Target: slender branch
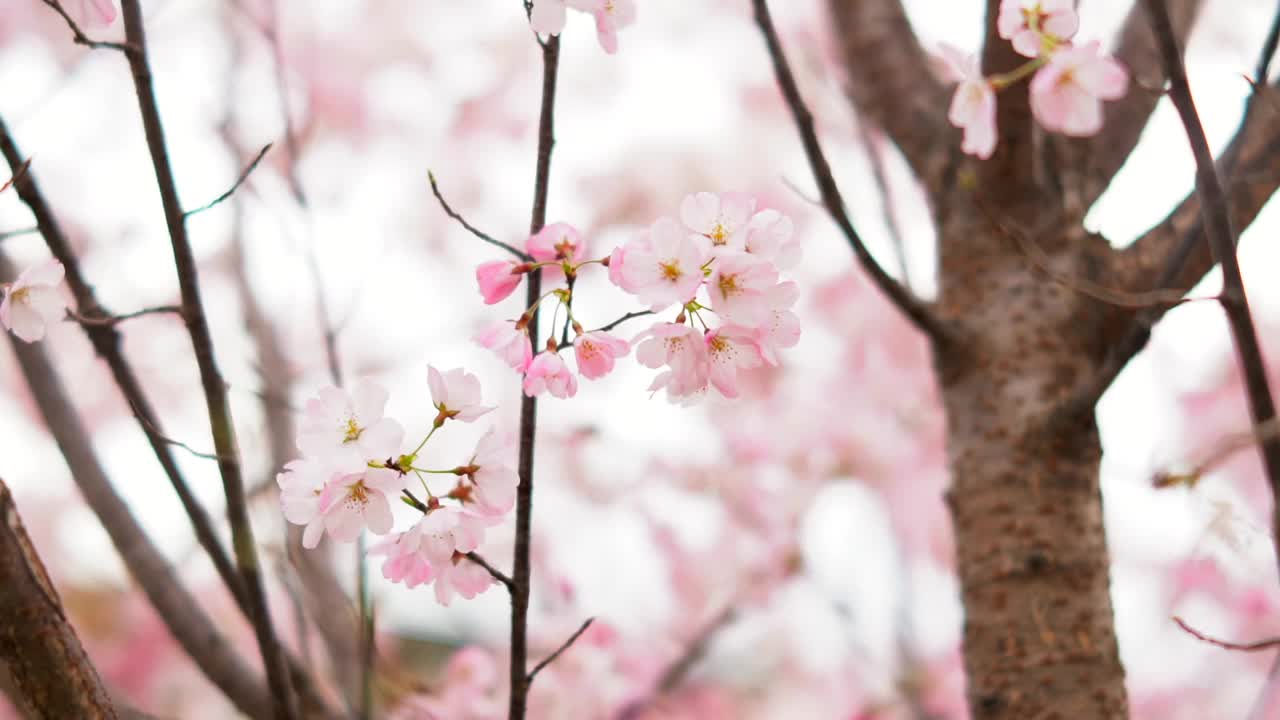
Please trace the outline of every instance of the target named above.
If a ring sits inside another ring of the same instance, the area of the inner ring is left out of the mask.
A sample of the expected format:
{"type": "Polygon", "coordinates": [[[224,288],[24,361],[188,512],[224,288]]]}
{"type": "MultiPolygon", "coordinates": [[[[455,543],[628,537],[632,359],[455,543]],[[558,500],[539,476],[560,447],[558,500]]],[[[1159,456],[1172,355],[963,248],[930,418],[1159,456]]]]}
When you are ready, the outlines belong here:
{"type": "Polygon", "coordinates": [[[473,551],[466,554],[467,558],[487,571],[493,579],[503,585],[509,593],[513,591],[514,586],[511,578],[491,564],[485,559],[477,553],[473,551]]]}
{"type": "Polygon", "coordinates": [[[198,283],[198,271],[185,225],[185,218],[177,192],[156,100],[146,44],[140,0],[122,0],[121,5],[127,41],[135,48],[126,54],[131,69],[148,148],[152,160],[173,250],[186,322],[198,364],[226,498],[235,556],[251,609],[250,615],[279,719],[296,720],[299,714],[284,654],[274,631],[264,588],[257,551],[249,519],[234,427],[226,387],[215,359],[211,332],[207,321],[198,283]]]}
{"type": "Polygon", "coordinates": [[[500,241],[470,224],[466,219],[453,209],[440,192],[434,173],[429,171],[428,176],[432,191],[445,213],[460,224],[473,235],[481,240],[504,250],[527,263],[533,261],[532,256],[507,243],[500,241]]]}
{"type": "Polygon", "coordinates": [[[2,241],[10,238],[34,234],[38,234],[40,230],[37,226],[31,226],[33,227],[22,228],[14,230],[0,232],[0,241],[2,241]]]}
{"type": "Polygon", "coordinates": [[[113,315],[91,316],[82,314],[69,308],[67,310],[67,315],[70,319],[87,326],[95,326],[110,327],[125,321],[148,315],[161,314],[174,314],[181,315],[182,309],[178,306],[166,305],[147,308],[120,315],[113,315]]]}
{"type": "Polygon", "coordinates": [[[1212,449],[1208,456],[1187,472],[1158,472],[1153,479],[1152,485],[1157,488],[1164,488],[1176,485],[1194,485],[1215,466],[1228,458],[1239,450],[1261,444],[1280,436],[1280,418],[1273,418],[1244,432],[1234,433],[1224,438],[1217,446],[1212,449]]]}
{"type": "Polygon", "coordinates": [[[609,323],[593,331],[609,331],[631,319],[655,314],[650,310],[644,311],[637,311],[629,312],[609,323]]]}
{"type": "Polygon", "coordinates": [[[117,716],[110,698],[64,611],[61,601],[22,522],[8,487],[0,480],[0,663],[6,663],[22,702],[40,717],[114,720],[117,716]]]}
{"type": "Polygon", "coordinates": [[[530,684],[532,683],[538,673],[557,659],[576,642],[576,641],[591,625],[596,618],[588,618],[573,634],[552,653],[547,657],[541,661],[529,672],[527,677],[530,684]]]}
{"type": "Polygon", "coordinates": [[[778,83],[796,124],[808,160],[821,194],[824,206],[851,246],[860,263],[877,287],[923,332],[939,347],[948,343],[949,331],[927,308],[881,268],[864,244],[848,217],[844,202],[817,137],[813,117],[801,96],[779,40],[769,12],[766,0],[752,0],[756,21],[765,39],[778,83]]]}
{"type": "Polygon", "coordinates": [[[11,178],[2,185],[0,185],[0,192],[4,192],[27,173],[30,167],[31,159],[29,158],[24,161],[17,168],[13,170],[11,178]]]}
{"type": "Polygon", "coordinates": [[[92,49],[113,49],[128,54],[134,47],[128,43],[123,44],[115,42],[95,41],[88,37],[70,15],[66,11],[58,0],[41,0],[45,4],[61,16],[72,32],[74,42],[92,49]]]}
{"type": "MultiPolygon", "coordinates": [[[[881,131],[873,128],[865,121],[860,121],[858,125],[859,129],[859,137],[869,162],[873,180],[877,189],[882,210],[882,217],[894,251],[902,284],[907,291],[911,292],[910,268],[906,254],[905,238],[894,209],[895,199],[878,141],[881,131]]],[[[798,190],[792,185],[793,192],[798,190]]]]}
{"type": "MultiPolygon", "coordinates": [[[[1184,125],[1197,164],[1196,187],[1201,200],[1201,210],[1207,238],[1215,260],[1222,268],[1224,291],[1221,302],[1231,330],[1248,397],[1251,416],[1256,429],[1274,418],[1276,414],[1261,350],[1252,319],[1236,253],[1235,238],[1231,225],[1226,195],[1220,183],[1209,148],[1190,90],[1178,45],[1165,4],[1160,0],[1144,0],[1150,16],[1166,71],[1171,80],[1170,97],[1184,125]]],[[[1268,438],[1261,443],[1263,463],[1272,493],[1273,538],[1280,563],[1280,438],[1268,438]]]]}
{"type": "Polygon", "coordinates": [[[1280,637],[1247,643],[1238,643],[1215,638],[1196,630],[1179,617],[1174,616],[1173,620],[1180,628],[1197,639],[1202,641],[1228,650],[1248,652],[1254,652],[1275,649],[1280,647],[1280,637]]]}
{"type": "MultiPolygon", "coordinates": [[[[508,720],[523,720],[526,714],[529,683],[526,673],[527,661],[527,625],[530,588],[533,481],[537,402],[535,397],[522,394],[520,416],[515,540],[512,581],[511,640],[509,673],[510,693],[508,720]]],[[[533,204],[531,214],[530,235],[536,234],[545,225],[551,160],[554,143],[554,112],[559,63],[560,40],[558,36],[553,36],[541,43],[543,74],[539,118],[533,204]]],[[[532,346],[539,347],[537,332],[539,315],[536,305],[541,293],[541,273],[529,273],[526,289],[526,304],[534,308],[528,327],[532,346]]]]}
{"type": "Polygon", "coordinates": [[[257,167],[272,147],[268,142],[256,155],[242,171],[230,188],[212,201],[195,209],[186,211],[183,215],[188,219],[195,215],[208,210],[227,200],[243,185],[250,175],[257,167]]]}
{"type": "Polygon", "coordinates": [[[692,669],[704,656],[714,636],[734,619],[737,613],[733,605],[727,605],[701,630],[685,648],[683,652],[669,663],[659,677],[657,684],[649,694],[632,702],[619,713],[619,720],[634,720],[661,697],[676,689],[692,669]]]}

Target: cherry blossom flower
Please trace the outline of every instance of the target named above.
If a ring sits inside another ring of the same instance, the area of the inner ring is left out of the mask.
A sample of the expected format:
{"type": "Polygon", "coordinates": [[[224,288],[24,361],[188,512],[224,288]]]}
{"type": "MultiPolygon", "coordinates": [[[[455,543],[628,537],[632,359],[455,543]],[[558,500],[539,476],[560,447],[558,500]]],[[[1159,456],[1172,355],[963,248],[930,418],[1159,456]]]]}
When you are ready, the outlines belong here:
{"type": "Polygon", "coordinates": [[[523,387],[525,394],[529,396],[536,396],[545,391],[558,398],[565,399],[575,396],[579,385],[576,376],[569,369],[557,352],[547,351],[537,355],[530,364],[525,376],[523,387]]]}
{"type": "Polygon", "coordinates": [[[637,361],[647,367],[656,369],[666,366],[667,370],[657,376],[649,388],[652,393],[665,388],[669,399],[675,400],[696,395],[706,388],[709,376],[709,361],[705,343],[700,332],[688,325],[662,322],[655,324],[635,338],[637,361]]]}
{"type": "Polygon", "coordinates": [[[1046,66],[1037,72],[1030,83],[1030,102],[1033,115],[1044,128],[1071,136],[1086,136],[1096,134],[1101,128],[1103,120],[1100,100],[1114,100],[1123,96],[1127,90],[1128,78],[1126,71],[1115,59],[1101,54],[1099,43],[1095,41],[1084,45],[1063,48],[1054,53],[1046,66]]]}
{"type": "Polygon", "coordinates": [[[741,252],[723,253],[712,266],[713,272],[707,286],[713,309],[716,313],[729,322],[752,327],[760,325],[767,319],[766,290],[777,283],[778,275],[776,269],[766,260],[741,252]]]}
{"type": "Polygon", "coordinates": [[[1043,52],[1050,52],[1075,35],[1079,26],[1079,19],[1074,6],[1074,0],[1003,0],[997,19],[997,30],[1000,37],[1011,41],[1016,52],[1027,57],[1035,58],[1043,52]]]}
{"type": "Polygon", "coordinates": [[[62,282],[65,272],[61,262],[51,259],[26,269],[5,291],[3,299],[0,303],[0,325],[11,331],[19,338],[28,343],[39,341],[45,337],[47,326],[60,320],[65,314],[66,303],[57,286],[62,282]]]}
{"type": "Polygon", "coordinates": [[[525,372],[533,356],[530,338],[526,330],[517,330],[514,321],[500,321],[484,328],[474,336],[474,340],[483,347],[495,351],[506,364],[520,372],[525,372]]]}
{"type": "Polygon", "coordinates": [[[496,260],[483,263],[476,267],[475,275],[479,289],[486,304],[496,304],[509,296],[520,285],[526,265],[508,260],[496,260]]]}
{"type": "Polygon", "coordinates": [[[716,255],[721,249],[740,250],[745,249],[745,238],[743,232],[754,214],[756,202],[753,197],[739,193],[725,193],[721,194],[702,192],[684,197],[681,206],[681,218],[685,226],[709,241],[709,254],[716,255]]]}
{"type": "Polygon", "coordinates": [[[297,459],[286,464],[283,472],[277,474],[276,479],[281,491],[280,498],[283,514],[288,522],[305,526],[302,542],[305,547],[313,547],[317,545],[325,527],[319,507],[320,496],[326,484],[334,474],[326,464],[310,459],[297,459]]]}
{"type": "Polygon", "coordinates": [[[479,441],[469,464],[472,471],[468,474],[473,486],[472,499],[478,512],[484,515],[504,515],[514,506],[518,481],[518,474],[514,466],[516,442],[514,436],[491,428],[479,441]]]}
{"type": "Polygon", "coordinates": [[[566,223],[555,223],[546,225],[537,233],[531,236],[526,244],[526,250],[535,260],[542,262],[566,260],[575,264],[580,262],[585,258],[586,247],[577,229],[566,223]]]}
{"type": "MultiPolygon", "coordinates": [[[[364,528],[377,535],[387,534],[392,528],[393,522],[390,499],[398,495],[407,486],[404,477],[398,470],[382,467],[368,467],[363,472],[338,475],[327,482],[319,497],[319,510],[323,517],[324,529],[336,542],[353,542],[364,528]]],[[[321,533],[317,531],[312,534],[311,544],[304,543],[304,547],[313,548],[318,544],[321,533]]]]}
{"type": "Polygon", "coordinates": [[[421,546],[421,536],[412,529],[408,531],[392,534],[367,549],[370,556],[386,556],[381,568],[383,577],[394,583],[402,583],[410,589],[433,580],[436,574],[433,564],[425,554],[419,551],[421,546]]]}
{"type": "Polygon", "coordinates": [[[758,212],[752,217],[744,231],[744,248],[746,252],[770,261],[780,270],[785,270],[795,266],[800,259],[801,251],[800,245],[794,238],[794,222],[787,216],[774,209],[766,209],[758,212]]]}
{"type": "Polygon", "coordinates": [[[646,235],[639,235],[623,245],[616,247],[611,253],[608,259],[608,278],[611,283],[629,293],[635,294],[640,290],[640,285],[630,279],[632,273],[627,271],[627,259],[629,251],[653,251],[646,235]]]}
{"type": "Polygon", "coordinates": [[[589,379],[598,379],[610,373],[614,368],[616,359],[623,357],[631,351],[629,343],[606,332],[596,331],[579,335],[574,342],[575,353],[579,374],[589,379]]]}
{"type": "MultiPolygon", "coordinates": [[[[684,303],[693,297],[703,280],[702,266],[706,259],[697,245],[680,225],[670,218],[660,218],[650,227],[646,240],[634,239],[628,243],[616,269],[622,280],[619,285],[635,295],[655,312],[677,303],[684,303]]],[[[611,257],[611,276],[613,270],[611,257]]]]}
{"type": "Polygon", "coordinates": [[[754,333],[751,329],[734,326],[728,326],[708,332],[704,335],[709,361],[709,382],[727,398],[736,398],[739,394],[737,388],[737,370],[759,367],[762,361],[761,354],[754,341],[754,333]]]}
{"type": "Polygon", "coordinates": [[[456,419],[465,422],[471,422],[493,410],[495,406],[484,406],[480,404],[481,394],[480,382],[476,376],[458,368],[452,369],[442,373],[432,366],[428,366],[428,378],[434,406],[438,412],[436,424],[441,426],[446,419],[456,419]]]}
{"type": "Polygon", "coordinates": [[[766,293],[766,304],[770,309],[770,317],[755,333],[754,339],[763,360],[771,366],[778,365],[778,354],[781,349],[793,347],[799,342],[801,331],[800,320],[791,309],[798,299],[799,293],[797,284],[793,281],[786,281],[772,287],[766,293]]]}
{"type": "Polygon", "coordinates": [[[637,14],[635,0],[597,0],[593,13],[596,23],[598,41],[602,48],[609,54],[615,54],[618,48],[617,34],[618,30],[630,26],[635,22],[637,14]]]}
{"type": "Polygon", "coordinates": [[[455,552],[448,561],[438,566],[438,574],[433,585],[436,597],[439,603],[448,607],[456,593],[464,599],[472,599],[490,587],[494,581],[491,575],[482,567],[466,558],[465,553],[455,552]]]}
{"type": "Polygon", "coordinates": [[[530,16],[531,26],[536,33],[547,35],[556,35],[562,32],[566,23],[567,13],[567,8],[588,12],[593,12],[598,4],[597,0],[533,0],[530,16]]]}
{"type": "Polygon", "coordinates": [[[973,56],[967,56],[953,47],[944,44],[939,47],[953,80],[959,82],[948,112],[948,119],[954,125],[964,130],[962,150],[983,159],[989,158],[993,153],[997,142],[996,125],[996,100],[994,90],[982,73],[978,59],[973,56]]]}
{"type": "Polygon", "coordinates": [[[350,394],[336,387],[324,388],[306,404],[297,439],[297,445],[306,456],[329,462],[336,471],[357,472],[366,467],[369,461],[381,461],[398,453],[403,436],[403,428],[394,420],[382,416],[388,396],[386,389],[372,382],[363,382],[356,385],[350,394]]]}

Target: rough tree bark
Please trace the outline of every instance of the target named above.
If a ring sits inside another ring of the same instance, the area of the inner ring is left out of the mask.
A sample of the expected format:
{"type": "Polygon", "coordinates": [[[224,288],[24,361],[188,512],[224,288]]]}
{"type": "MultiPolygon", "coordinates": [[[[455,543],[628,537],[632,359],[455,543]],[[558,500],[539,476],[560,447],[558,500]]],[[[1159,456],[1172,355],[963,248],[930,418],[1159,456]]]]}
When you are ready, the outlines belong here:
{"type": "MultiPolygon", "coordinates": [[[[1186,291],[1213,266],[1198,222],[1199,202],[1192,195],[1167,219],[1123,253],[1083,228],[1083,218],[1138,141],[1164,81],[1148,17],[1136,6],[1121,31],[1117,52],[1136,78],[1126,99],[1108,106],[1105,129],[1096,139],[1070,140],[1042,135],[1031,121],[1025,83],[1000,93],[999,150],[988,162],[959,155],[959,133],[945,121],[946,103],[898,0],[829,0],[834,28],[842,42],[849,95],[862,116],[883,125],[927,191],[940,247],[940,294],[934,311],[956,335],[963,354],[940,348],[935,357],[947,415],[952,485],[946,498],[952,515],[965,620],[963,642],[971,714],[975,718],[1124,718],[1128,709],[1110,599],[1109,564],[1098,475],[1101,452],[1092,406],[1123,363],[1140,349],[1147,335],[1134,327],[1158,319],[1160,308],[1121,308],[1101,302],[1075,286],[1046,278],[1072,278],[1133,293],[1164,287],[1186,291]],[[1179,270],[1158,281],[1184,237],[1198,240],[1179,270]],[[1033,262],[1025,250],[1025,242],[1034,242],[1044,255],[1033,262]]],[[[1241,172],[1251,179],[1231,186],[1232,218],[1238,228],[1247,227],[1280,182],[1275,172],[1250,173],[1274,163],[1280,131],[1280,113],[1260,113],[1239,143],[1241,172]]],[[[1006,72],[1021,62],[993,32],[997,1],[988,2],[984,72],[1006,72]]],[[[1195,0],[1169,2],[1178,41],[1184,45],[1201,3],[1195,0]]]]}

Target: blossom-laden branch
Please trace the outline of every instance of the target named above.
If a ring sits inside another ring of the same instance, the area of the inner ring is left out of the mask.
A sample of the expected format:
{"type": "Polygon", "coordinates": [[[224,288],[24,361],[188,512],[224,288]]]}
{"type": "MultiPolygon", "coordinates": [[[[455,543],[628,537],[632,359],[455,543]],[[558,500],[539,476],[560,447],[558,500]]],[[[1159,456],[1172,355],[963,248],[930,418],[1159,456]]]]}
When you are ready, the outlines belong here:
{"type": "Polygon", "coordinates": [[[796,124],[805,153],[819,189],[823,205],[849,243],[863,268],[878,288],[923,332],[939,347],[948,344],[950,333],[937,317],[878,264],[858,234],[847,214],[846,206],[817,136],[813,116],[802,98],[780,42],[765,0],[752,0],[756,21],[765,39],[777,81],[796,124]]]}
{"type": "Polygon", "coordinates": [[[140,0],[121,0],[126,39],[133,49],[126,53],[132,74],[148,149],[155,173],[173,251],[186,323],[198,365],[227,503],[227,511],[232,533],[234,553],[250,608],[249,617],[253,626],[276,708],[276,716],[282,720],[295,720],[299,714],[284,653],[274,631],[248,511],[236,437],[226,385],[218,367],[198,281],[198,271],[185,224],[186,217],[179,199],[155,95],[147,49],[140,0]]]}
{"type": "MultiPolygon", "coordinates": [[[[1250,411],[1256,432],[1276,416],[1265,365],[1251,314],[1236,253],[1236,240],[1231,224],[1226,195],[1218,176],[1203,128],[1194,104],[1178,44],[1165,3],[1161,0],[1144,0],[1151,19],[1166,72],[1171,81],[1169,94],[1183,124],[1196,161],[1196,188],[1201,200],[1201,211],[1206,237],[1215,261],[1222,266],[1223,292],[1220,300],[1232,334],[1247,393],[1250,411]]],[[[1273,540],[1280,560],[1280,438],[1266,437],[1260,442],[1263,463],[1272,493],[1273,540]]]]}
{"type": "Polygon", "coordinates": [[[1173,620],[1181,629],[1197,639],[1227,650],[1247,652],[1256,652],[1280,648],[1280,638],[1271,638],[1248,643],[1240,643],[1223,640],[1205,634],[1192,627],[1181,618],[1174,616],[1173,620]]]}
{"type": "Polygon", "coordinates": [[[6,664],[20,696],[16,699],[36,716],[51,718],[84,718],[88,720],[114,720],[117,716],[110,698],[67,617],[57,592],[22,522],[8,487],[0,479],[0,664],[6,664]]]}

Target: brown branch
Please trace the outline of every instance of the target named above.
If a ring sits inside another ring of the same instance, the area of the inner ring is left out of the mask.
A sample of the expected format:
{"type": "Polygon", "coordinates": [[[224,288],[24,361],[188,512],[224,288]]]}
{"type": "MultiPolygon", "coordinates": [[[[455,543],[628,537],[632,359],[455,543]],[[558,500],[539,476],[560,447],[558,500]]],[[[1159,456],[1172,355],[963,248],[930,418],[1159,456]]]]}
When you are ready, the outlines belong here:
{"type": "MultiPolygon", "coordinates": [[[[0,192],[4,192],[28,172],[32,160],[28,158],[15,169],[13,169],[11,178],[2,185],[0,185],[0,192]]],[[[34,232],[34,229],[28,229],[29,231],[34,232]]]]}
{"type": "Polygon", "coordinates": [[[438,202],[445,213],[460,224],[466,230],[479,239],[503,250],[526,262],[532,262],[534,257],[509,244],[499,240],[473,226],[461,215],[452,208],[442,195],[433,172],[429,171],[428,177],[432,191],[438,202]]]}
{"type": "MultiPolygon", "coordinates": [[[[536,398],[522,393],[520,412],[516,517],[511,599],[511,639],[509,672],[510,692],[508,720],[525,720],[529,682],[527,675],[527,629],[531,568],[533,479],[537,405],[536,398]]],[[[543,68],[533,200],[530,224],[530,235],[536,234],[545,225],[551,160],[555,142],[554,115],[559,63],[560,40],[557,35],[540,42],[543,68]]],[[[528,326],[532,345],[538,347],[537,331],[539,316],[537,302],[541,294],[541,273],[529,273],[526,289],[526,303],[533,309],[528,326]]]]}
{"type": "MultiPolygon", "coordinates": [[[[1152,113],[1163,95],[1161,91],[1167,80],[1155,39],[1146,16],[1140,4],[1134,4],[1120,32],[1115,57],[1129,69],[1131,81],[1129,92],[1121,99],[1103,104],[1104,122],[1100,133],[1088,139],[1060,139],[1062,151],[1057,158],[1064,174],[1064,186],[1077,193],[1080,210],[1086,211],[1101,195],[1137,145],[1152,113]]],[[[1174,0],[1169,6],[1174,33],[1180,46],[1185,46],[1203,4],[1203,0],[1174,0]]]]}
{"type": "Polygon", "coordinates": [[[250,175],[257,167],[273,145],[268,142],[244,168],[230,188],[215,199],[204,205],[184,213],[187,218],[208,210],[227,200],[244,184],[250,175]]]}
{"type": "MultiPolygon", "coordinates": [[[[1166,71],[1171,80],[1170,97],[1184,125],[1197,164],[1196,187],[1201,200],[1202,215],[1209,246],[1216,262],[1222,266],[1224,292],[1221,303],[1232,333],[1248,397],[1251,416],[1256,429],[1274,418],[1275,411],[1264,362],[1245,293],[1237,256],[1227,197],[1219,181],[1207,141],[1190,92],[1178,45],[1165,4],[1160,0],[1144,0],[1150,16],[1166,71]]],[[[1264,467],[1272,493],[1273,537],[1280,562],[1280,438],[1268,438],[1261,446],[1264,467]]]]}
{"type": "Polygon", "coordinates": [[[1280,436],[1280,418],[1273,418],[1246,431],[1227,435],[1204,459],[1187,472],[1158,472],[1151,482],[1155,488],[1165,488],[1180,484],[1192,486],[1199,482],[1203,475],[1241,449],[1263,444],[1280,436]]]}
{"type": "Polygon", "coordinates": [[[637,311],[629,312],[609,323],[592,331],[595,332],[602,332],[611,330],[624,323],[632,319],[650,315],[654,315],[653,311],[645,310],[647,311],[637,311]]]}
{"type": "Polygon", "coordinates": [[[848,93],[857,113],[884,131],[902,153],[915,174],[931,191],[941,189],[946,165],[951,162],[947,148],[958,148],[958,133],[944,121],[948,91],[937,79],[904,11],[901,0],[830,0],[829,9],[834,30],[843,50],[848,93]]]}
{"type": "Polygon", "coordinates": [[[877,190],[881,207],[881,213],[898,266],[899,276],[906,291],[912,292],[909,263],[906,254],[905,237],[895,211],[895,199],[892,186],[887,174],[879,139],[881,131],[868,125],[864,120],[858,123],[859,131],[859,138],[867,156],[873,180],[877,190]]]}
{"type": "Polygon", "coordinates": [[[92,49],[111,49],[126,53],[134,48],[128,43],[123,44],[115,42],[96,41],[88,37],[63,7],[58,0],[41,0],[45,4],[56,12],[65,21],[72,33],[74,42],[92,49]]]}
{"type": "MultiPolygon", "coordinates": [[[[1026,211],[1041,207],[1053,191],[1044,187],[1043,178],[1039,171],[1043,169],[1037,138],[1039,131],[1033,119],[1030,104],[1029,81],[1021,81],[1013,84],[1000,91],[996,109],[997,146],[991,157],[975,165],[977,187],[984,187],[999,205],[1026,211]]],[[[1028,59],[1015,51],[1009,41],[998,36],[997,22],[1000,0],[987,0],[984,25],[985,31],[981,53],[981,69],[987,76],[1008,73],[1025,64],[1028,59]]]]}
{"type": "Polygon", "coordinates": [[[576,642],[576,641],[591,625],[596,618],[589,618],[552,653],[541,661],[529,672],[527,677],[530,684],[532,683],[538,673],[557,659],[576,642]]]}
{"type": "Polygon", "coordinates": [[[493,579],[503,585],[509,593],[515,589],[511,578],[488,562],[488,561],[477,553],[473,551],[466,554],[465,557],[487,571],[493,579]]]}
{"type": "Polygon", "coordinates": [[[8,487],[0,480],[0,662],[6,663],[22,702],[40,717],[53,718],[116,719],[117,715],[109,696],[66,615],[57,592],[24,527],[8,487]]]}
{"type": "Polygon", "coordinates": [[[933,315],[931,311],[881,268],[858,235],[847,214],[844,202],[817,137],[813,117],[800,94],[770,16],[766,0],[753,0],[755,19],[766,42],[778,84],[794,119],[810,166],[821,194],[824,206],[851,246],[861,265],[876,286],[923,332],[939,347],[947,345],[950,339],[948,329],[933,315]]]}
{"type": "Polygon", "coordinates": [[[35,226],[8,231],[4,231],[0,232],[0,242],[9,238],[34,234],[38,234],[40,230],[35,226]]]}
{"type": "Polygon", "coordinates": [[[125,321],[148,315],[161,314],[174,314],[181,315],[182,307],[167,305],[147,308],[119,315],[111,315],[91,316],[82,314],[69,308],[67,310],[67,316],[71,319],[84,325],[97,326],[113,326],[125,321]]]}
{"type": "Polygon", "coordinates": [[[1239,643],[1223,640],[1209,636],[1193,628],[1179,617],[1175,616],[1173,620],[1180,628],[1197,639],[1207,643],[1212,644],[1227,650],[1249,652],[1265,651],[1280,647],[1280,638],[1273,638],[1247,643],[1239,643]]]}
{"type": "Polygon", "coordinates": [[[284,654],[273,629],[252,528],[249,521],[233,421],[226,387],[215,359],[212,338],[199,288],[197,267],[185,226],[185,218],[177,192],[154,91],[139,0],[122,0],[121,6],[127,42],[134,48],[126,53],[132,74],[148,148],[154,169],[174,255],[186,323],[198,364],[226,498],[236,560],[251,610],[249,614],[266,670],[277,717],[283,720],[295,720],[299,715],[284,654]]]}
{"type": "Polygon", "coordinates": [[[711,619],[684,649],[682,653],[670,662],[661,674],[655,687],[649,694],[632,702],[620,712],[618,720],[634,720],[663,696],[677,689],[691,670],[705,655],[715,635],[735,618],[737,613],[733,605],[728,605],[711,619]]]}

